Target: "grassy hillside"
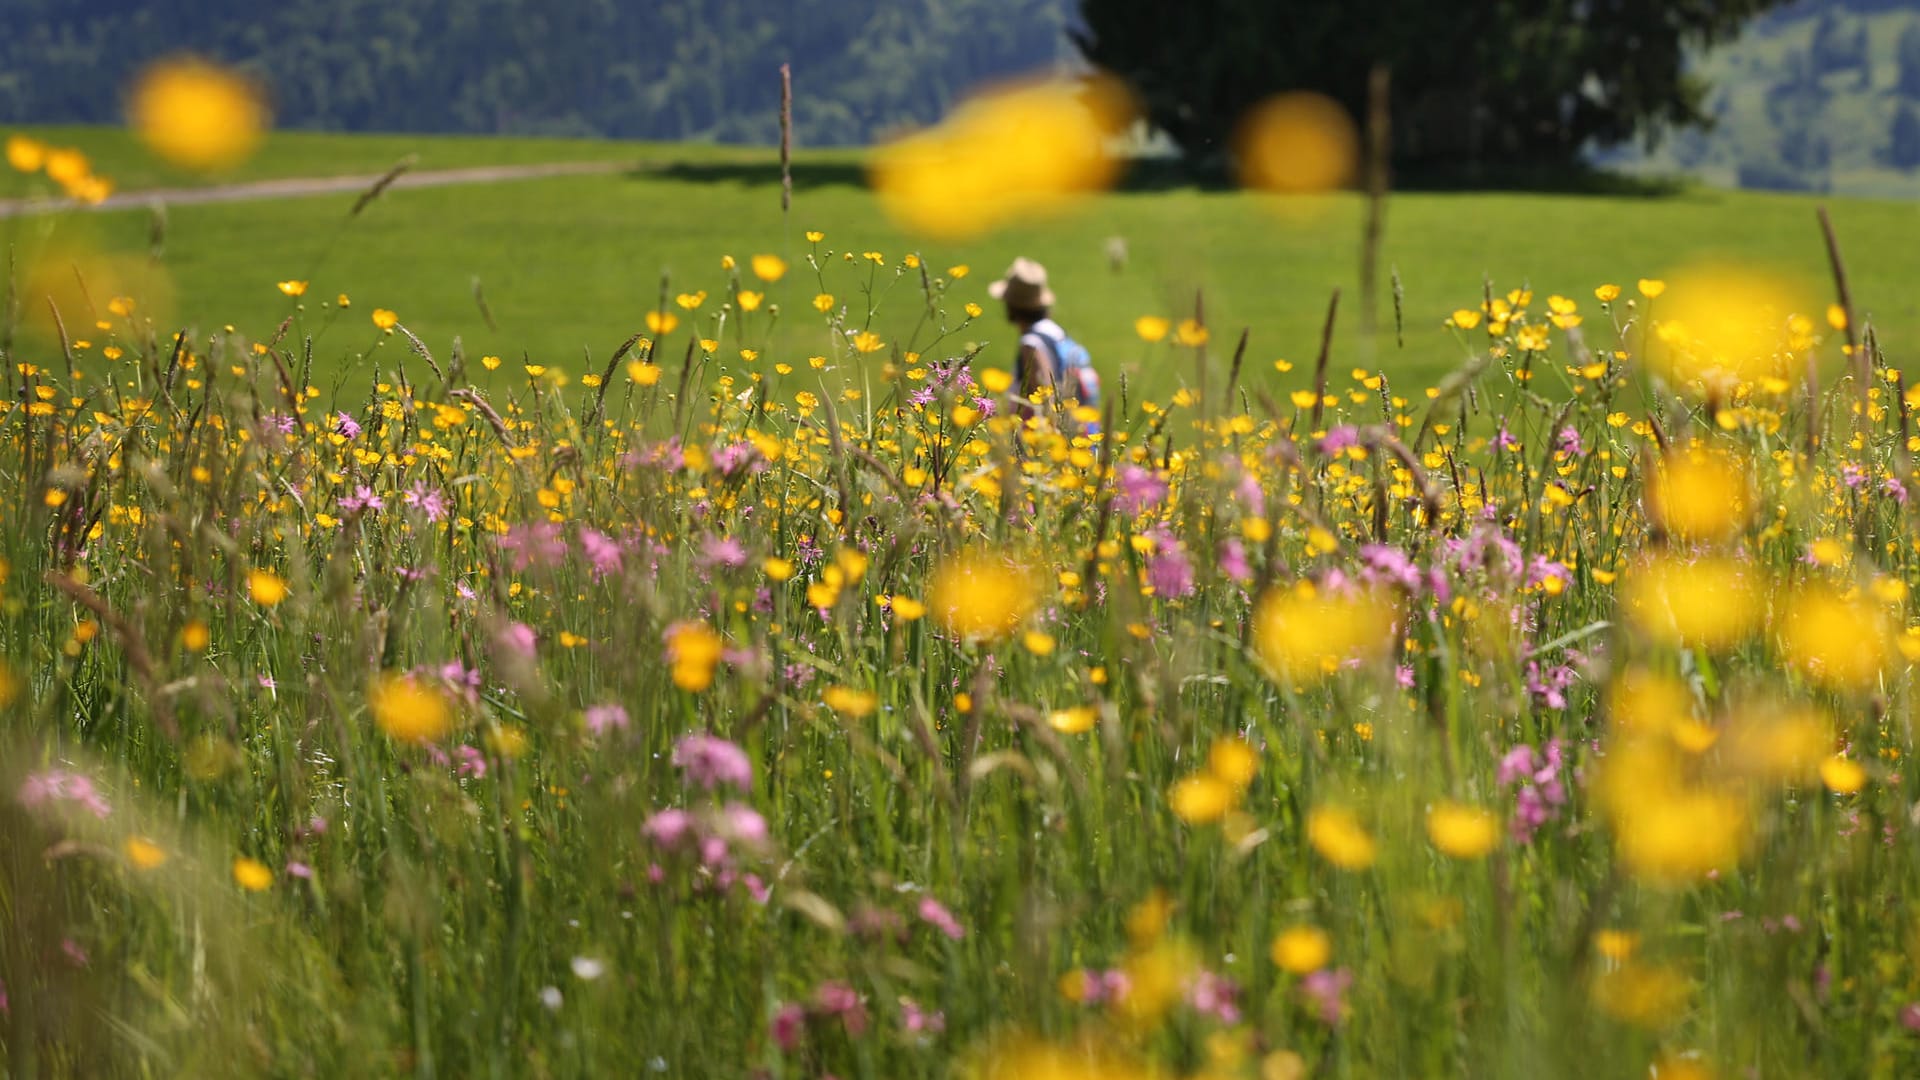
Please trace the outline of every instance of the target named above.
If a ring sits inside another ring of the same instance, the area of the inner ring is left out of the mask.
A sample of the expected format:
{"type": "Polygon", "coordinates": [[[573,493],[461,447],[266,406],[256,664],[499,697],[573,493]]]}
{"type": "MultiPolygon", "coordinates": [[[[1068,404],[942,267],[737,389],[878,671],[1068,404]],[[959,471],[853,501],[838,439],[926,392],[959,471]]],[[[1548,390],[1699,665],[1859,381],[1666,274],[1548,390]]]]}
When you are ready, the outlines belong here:
{"type": "MultiPolygon", "coordinates": [[[[1440,324],[1454,308],[1478,305],[1484,277],[1499,291],[1524,285],[1591,301],[1595,285],[1661,276],[1702,257],[1816,275],[1822,254],[1810,197],[1699,190],[1657,197],[1412,193],[1393,197],[1382,265],[1398,268],[1404,289],[1405,347],[1393,347],[1391,293],[1383,281],[1380,319],[1388,334],[1376,354],[1357,343],[1360,200],[1345,195],[1292,204],[1284,214],[1244,193],[1187,189],[1122,191],[1096,200],[1062,221],[960,245],[913,244],[880,220],[851,153],[802,154],[792,217],[783,220],[771,154],[685,149],[598,144],[383,137],[284,136],[253,172],[369,171],[417,147],[423,167],[598,155],[647,163],[624,174],[390,192],[352,222],[345,196],[178,207],[167,214],[163,265],[176,297],[170,318],[208,330],[229,323],[263,336],[295,309],[274,283],[310,279],[302,328],[315,333],[319,362],[333,368],[380,339],[366,313],[390,308],[439,351],[460,335],[469,354],[491,353],[579,370],[583,349],[604,358],[666,295],[703,290],[723,296],[722,255],[781,254],[796,268],[767,294],[784,311],[762,346],[789,359],[828,351],[823,327],[807,304],[819,289],[805,269],[806,229],[826,232],[823,249],[881,252],[895,268],[904,253],[919,250],[936,270],[963,263],[973,269],[952,296],[990,306],[984,286],[1019,252],[1044,260],[1054,272],[1061,318],[1104,367],[1127,369],[1157,386],[1172,381],[1132,332],[1139,315],[1188,316],[1200,290],[1222,368],[1234,334],[1249,328],[1251,370],[1272,374],[1271,360],[1284,357],[1309,367],[1332,288],[1344,290],[1336,370],[1376,362],[1408,379],[1429,379],[1458,361],[1463,349],[1440,324]],[[328,314],[319,302],[344,291],[354,303],[346,318],[328,314]],[[473,299],[477,277],[498,327],[489,331],[473,299]],[[1124,266],[1109,258],[1115,239],[1127,247],[1124,266]]],[[[1920,251],[1883,241],[1912,227],[1909,204],[1841,199],[1832,207],[1852,264],[1857,302],[1894,346],[1920,337],[1920,305],[1905,284],[1920,276],[1920,251]]],[[[27,261],[38,247],[148,251],[150,215],[132,211],[0,223],[27,261]]],[[[876,326],[891,341],[918,315],[905,283],[880,307],[876,326]]],[[[113,132],[85,136],[105,169],[138,153],[113,132]]],[[[1003,349],[1006,329],[990,312],[964,335],[1003,349]]],[[[1814,277],[1808,308],[1824,307],[1826,283],[1814,277]]]]}

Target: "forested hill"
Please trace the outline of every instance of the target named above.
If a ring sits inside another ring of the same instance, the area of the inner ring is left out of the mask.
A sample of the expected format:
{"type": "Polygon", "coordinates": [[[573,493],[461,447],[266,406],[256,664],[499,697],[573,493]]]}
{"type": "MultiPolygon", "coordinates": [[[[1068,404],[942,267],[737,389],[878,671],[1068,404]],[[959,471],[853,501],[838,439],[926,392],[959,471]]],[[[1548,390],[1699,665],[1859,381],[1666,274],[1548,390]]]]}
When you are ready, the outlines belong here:
{"type": "Polygon", "coordinates": [[[934,120],[955,97],[980,81],[1043,67],[1073,55],[1064,31],[1070,0],[274,0],[0,0],[0,122],[119,122],[126,76],[156,56],[188,50],[244,66],[270,86],[278,126],[308,129],[596,135],[633,138],[770,141],[778,136],[778,66],[790,61],[796,81],[795,121],[799,140],[810,145],[864,143],[898,126],[934,120]]]}
{"type": "Polygon", "coordinates": [[[1726,186],[1905,196],[1920,194],[1920,3],[1915,0],[1801,0],[1756,19],[1737,40],[1696,59],[1694,70],[1714,86],[1708,107],[1717,122],[1711,130],[1680,133],[1649,153],[1629,152],[1611,157],[1608,163],[1657,172],[1686,173],[1726,186]]]}

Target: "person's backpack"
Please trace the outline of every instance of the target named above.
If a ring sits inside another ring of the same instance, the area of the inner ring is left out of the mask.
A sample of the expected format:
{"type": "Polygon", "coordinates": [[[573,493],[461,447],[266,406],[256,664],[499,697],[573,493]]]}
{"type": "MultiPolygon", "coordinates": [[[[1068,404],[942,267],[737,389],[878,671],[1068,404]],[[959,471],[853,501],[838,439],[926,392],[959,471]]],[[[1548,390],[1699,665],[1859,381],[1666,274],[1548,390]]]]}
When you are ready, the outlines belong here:
{"type": "Polygon", "coordinates": [[[1081,406],[1099,407],[1101,386],[1097,371],[1092,367],[1090,354],[1084,346],[1064,334],[1057,340],[1043,334],[1039,336],[1047,342],[1053,354],[1056,395],[1061,400],[1076,399],[1081,406]]]}

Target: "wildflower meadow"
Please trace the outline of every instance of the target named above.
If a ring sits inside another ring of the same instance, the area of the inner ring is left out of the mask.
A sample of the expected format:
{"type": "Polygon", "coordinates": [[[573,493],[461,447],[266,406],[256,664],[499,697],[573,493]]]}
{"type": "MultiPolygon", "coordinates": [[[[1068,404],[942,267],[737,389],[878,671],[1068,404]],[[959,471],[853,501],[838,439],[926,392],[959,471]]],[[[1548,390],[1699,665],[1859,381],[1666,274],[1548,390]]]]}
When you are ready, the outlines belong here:
{"type": "MultiPolygon", "coordinates": [[[[1911,1076],[1920,1072],[1920,782],[1907,779],[1920,634],[1915,404],[1894,353],[1838,289],[1799,291],[1736,266],[1589,285],[1576,296],[1458,281],[1457,311],[1408,313],[1390,327],[1436,378],[1353,364],[1330,322],[1314,356],[1275,369],[1199,310],[1142,312],[1131,328],[1154,379],[1111,378],[1098,406],[1019,390],[978,268],[938,256],[964,230],[1043,211],[1111,182],[1094,135],[1038,175],[979,174],[977,116],[881,151],[881,211],[923,224],[927,246],[907,253],[816,230],[785,255],[741,236],[588,359],[464,354],[323,277],[257,283],[287,300],[278,326],[171,327],[133,287],[54,314],[8,308],[0,449],[0,1074],[21,1075],[1000,1077],[1911,1076]],[[373,339],[335,379],[317,374],[312,336],[323,319],[373,339]]],[[[1039,136],[1088,121],[1014,99],[1039,136]]],[[[48,149],[14,141],[14,168],[49,169],[48,149]]],[[[65,164],[77,199],[105,195],[81,162],[65,164]]],[[[186,161],[232,149],[171,132],[186,161]]]]}

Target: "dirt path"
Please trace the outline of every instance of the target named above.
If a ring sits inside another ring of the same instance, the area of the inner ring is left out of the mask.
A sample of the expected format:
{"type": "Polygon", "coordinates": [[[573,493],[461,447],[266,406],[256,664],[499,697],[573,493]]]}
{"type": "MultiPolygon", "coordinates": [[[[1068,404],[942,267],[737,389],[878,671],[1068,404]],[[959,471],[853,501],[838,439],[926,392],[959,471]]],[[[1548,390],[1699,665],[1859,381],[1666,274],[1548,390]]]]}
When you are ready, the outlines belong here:
{"type": "MultiPolygon", "coordinates": [[[[75,210],[100,212],[143,208],[157,202],[173,206],[361,193],[371,187],[383,174],[275,179],[190,188],[162,188],[113,194],[97,205],[85,206],[66,199],[41,198],[0,200],[0,219],[75,210]]],[[[390,183],[389,190],[506,182],[564,176],[602,174],[635,168],[634,163],[606,161],[491,166],[405,172],[390,183]]]]}

